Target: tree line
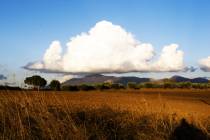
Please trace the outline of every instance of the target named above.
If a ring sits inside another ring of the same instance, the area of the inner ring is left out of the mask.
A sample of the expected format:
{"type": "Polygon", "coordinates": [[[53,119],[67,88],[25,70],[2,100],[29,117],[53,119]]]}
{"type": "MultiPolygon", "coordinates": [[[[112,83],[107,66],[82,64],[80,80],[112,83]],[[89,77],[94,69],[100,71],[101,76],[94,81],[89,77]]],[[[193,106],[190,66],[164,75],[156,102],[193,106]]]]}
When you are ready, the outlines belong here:
{"type": "Polygon", "coordinates": [[[24,83],[29,86],[29,88],[40,90],[40,89],[44,90],[42,89],[46,89],[50,88],[48,89],[55,90],[59,90],[61,89],[61,85],[59,81],[57,80],[52,80],[49,85],[48,88],[46,86],[47,82],[45,79],[38,75],[33,75],[35,76],[27,77],[24,81],[24,83]]]}
{"type": "Polygon", "coordinates": [[[150,88],[154,88],[173,89],[206,89],[210,88],[210,84],[208,83],[201,83],[181,82],[166,81],[162,82],[150,82],[142,83],[128,82],[127,85],[125,85],[118,83],[105,83],[91,84],[71,85],[65,86],[61,86],[61,83],[57,80],[52,80],[48,86],[45,85],[47,85],[47,81],[43,78],[41,76],[35,75],[36,76],[28,77],[23,82],[29,86],[29,88],[39,90],[53,90],[60,91],[58,90],[69,91],[78,91],[83,90],[81,91],[100,90],[119,89],[135,89],[150,88]]]}

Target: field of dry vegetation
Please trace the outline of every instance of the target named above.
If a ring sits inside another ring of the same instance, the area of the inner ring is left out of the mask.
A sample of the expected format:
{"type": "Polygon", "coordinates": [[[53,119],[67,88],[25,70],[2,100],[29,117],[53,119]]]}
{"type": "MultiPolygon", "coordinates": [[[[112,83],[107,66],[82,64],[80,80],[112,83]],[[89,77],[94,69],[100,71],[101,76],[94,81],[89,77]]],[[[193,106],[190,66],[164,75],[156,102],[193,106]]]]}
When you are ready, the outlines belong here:
{"type": "Polygon", "coordinates": [[[0,91],[0,139],[11,139],[18,140],[41,139],[64,140],[68,139],[73,140],[189,140],[208,140],[210,136],[210,90],[172,89],[142,89],[140,90],[92,91],[86,92],[84,91],[76,92],[30,91],[0,91]]]}

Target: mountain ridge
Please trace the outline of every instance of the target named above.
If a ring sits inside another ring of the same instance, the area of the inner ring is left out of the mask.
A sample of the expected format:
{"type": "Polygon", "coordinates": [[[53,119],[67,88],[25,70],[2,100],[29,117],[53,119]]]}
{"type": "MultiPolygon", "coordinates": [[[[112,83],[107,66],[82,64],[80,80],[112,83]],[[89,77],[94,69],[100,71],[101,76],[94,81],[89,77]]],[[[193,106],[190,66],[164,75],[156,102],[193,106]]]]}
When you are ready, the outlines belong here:
{"type": "Polygon", "coordinates": [[[173,76],[169,79],[176,82],[185,82],[200,83],[207,83],[210,81],[207,79],[202,77],[192,78],[188,78],[181,76],[176,75],[174,76],[173,76]]]}
{"type": "Polygon", "coordinates": [[[119,77],[111,76],[107,76],[99,74],[91,74],[93,75],[88,75],[82,78],[73,78],[62,83],[63,86],[69,85],[73,85],[88,84],[94,84],[107,82],[114,83],[120,83],[125,85],[129,82],[141,83],[144,82],[149,82],[152,80],[149,78],[141,78],[133,76],[119,77]]]}
{"type": "MultiPolygon", "coordinates": [[[[119,77],[111,76],[107,76],[100,74],[93,74],[80,78],[73,78],[66,81],[62,83],[62,86],[73,85],[90,84],[95,84],[108,82],[113,83],[119,83],[125,85],[126,85],[130,82],[141,83],[155,81],[150,78],[143,78],[132,76],[125,76],[119,77]]],[[[200,77],[194,78],[192,79],[181,76],[175,75],[168,79],[175,82],[184,82],[201,83],[207,83],[209,82],[208,79],[200,77]]],[[[154,80],[158,82],[164,79],[159,79],[161,80],[154,80]]]]}

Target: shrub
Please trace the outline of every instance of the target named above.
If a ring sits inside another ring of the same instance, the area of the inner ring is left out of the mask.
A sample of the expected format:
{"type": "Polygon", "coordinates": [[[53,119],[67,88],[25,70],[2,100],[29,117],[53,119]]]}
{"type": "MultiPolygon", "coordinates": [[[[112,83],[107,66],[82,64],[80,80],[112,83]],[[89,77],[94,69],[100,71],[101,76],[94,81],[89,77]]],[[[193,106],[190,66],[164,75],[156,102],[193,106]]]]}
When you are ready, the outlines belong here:
{"type": "Polygon", "coordinates": [[[113,83],[112,85],[111,83],[111,88],[114,89],[125,89],[125,86],[121,84],[117,83],[113,83]]]}
{"type": "Polygon", "coordinates": [[[128,82],[127,87],[131,89],[139,89],[138,83],[137,85],[135,82],[128,82]]]}
{"type": "Polygon", "coordinates": [[[67,86],[63,86],[62,89],[62,90],[67,91],[79,91],[79,87],[76,85],[71,85],[67,86]]]}
{"type": "Polygon", "coordinates": [[[95,90],[96,88],[96,87],[92,85],[83,84],[79,86],[79,89],[82,90],[86,91],[95,90]]]}
{"type": "Polygon", "coordinates": [[[179,83],[178,86],[180,88],[191,88],[192,87],[192,83],[190,82],[181,82],[183,83],[179,83]]]}
{"type": "Polygon", "coordinates": [[[205,83],[193,83],[192,86],[192,88],[199,89],[208,89],[209,88],[209,84],[205,83]]]}
{"type": "Polygon", "coordinates": [[[106,90],[111,89],[111,84],[109,83],[104,83],[96,85],[97,89],[102,90],[106,90]]]}
{"type": "Polygon", "coordinates": [[[155,87],[153,83],[145,83],[144,86],[146,88],[154,88],[155,87]]]}
{"type": "Polygon", "coordinates": [[[175,83],[167,82],[163,84],[163,87],[166,88],[176,88],[177,87],[175,83]]]}

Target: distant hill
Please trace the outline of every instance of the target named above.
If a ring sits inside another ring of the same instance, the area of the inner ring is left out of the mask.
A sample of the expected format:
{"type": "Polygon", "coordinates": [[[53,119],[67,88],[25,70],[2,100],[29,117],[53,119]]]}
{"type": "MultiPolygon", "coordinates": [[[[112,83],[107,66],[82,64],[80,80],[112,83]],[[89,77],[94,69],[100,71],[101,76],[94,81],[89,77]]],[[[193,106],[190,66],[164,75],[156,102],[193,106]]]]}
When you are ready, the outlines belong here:
{"type": "Polygon", "coordinates": [[[180,76],[174,76],[169,79],[175,82],[186,82],[199,83],[207,83],[210,81],[208,79],[200,77],[192,79],[180,76]]]}
{"type": "Polygon", "coordinates": [[[190,79],[185,77],[179,76],[177,76],[177,75],[172,77],[169,79],[175,82],[190,82],[192,80],[190,79]]]}
{"type": "Polygon", "coordinates": [[[117,81],[114,82],[116,83],[120,83],[124,85],[127,85],[128,82],[142,83],[146,82],[150,82],[152,80],[150,78],[146,78],[132,77],[119,77],[117,81]]]}
{"type": "Polygon", "coordinates": [[[94,75],[89,75],[82,78],[75,78],[65,81],[67,82],[62,83],[62,86],[70,85],[74,85],[87,84],[94,84],[101,83],[109,81],[113,82],[114,81],[118,79],[119,78],[117,78],[113,76],[106,76],[98,74],[92,74],[94,75]]]}
{"type": "Polygon", "coordinates": [[[149,78],[145,78],[131,77],[120,77],[110,76],[106,76],[99,74],[92,74],[94,75],[89,75],[82,78],[75,78],[65,81],[67,82],[62,83],[62,86],[71,85],[89,84],[94,84],[108,82],[116,83],[120,83],[125,85],[129,82],[141,83],[144,82],[149,82],[150,80],[149,78]]]}
{"type": "MultiPolygon", "coordinates": [[[[146,78],[132,77],[123,77],[107,76],[99,74],[91,74],[93,75],[88,75],[82,78],[75,78],[68,80],[63,83],[62,82],[62,86],[73,85],[90,84],[95,84],[107,82],[116,83],[120,83],[124,85],[127,85],[128,82],[142,83],[146,82],[150,82],[151,80],[150,78],[146,78]]],[[[201,83],[207,83],[210,81],[206,78],[200,77],[192,79],[176,75],[168,79],[171,81],[178,82],[184,82],[201,83]]],[[[160,81],[162,80],[158,80],[156,81],[160,81]]]]}
{"type": "Polygon", "coordinates": [[[191,79],[191,82],[194,83],[208,83],[210,81],[208,79],[199,77],[197,78],[191,79]]]}

